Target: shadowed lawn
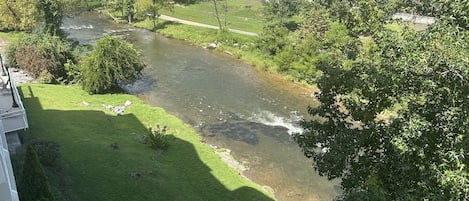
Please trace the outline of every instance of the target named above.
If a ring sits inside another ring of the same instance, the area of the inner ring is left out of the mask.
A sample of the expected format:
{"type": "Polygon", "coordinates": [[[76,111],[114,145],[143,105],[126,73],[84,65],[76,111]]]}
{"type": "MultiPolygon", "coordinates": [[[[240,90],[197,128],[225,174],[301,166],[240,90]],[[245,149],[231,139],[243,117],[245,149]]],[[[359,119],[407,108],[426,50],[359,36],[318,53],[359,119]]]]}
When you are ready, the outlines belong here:
{"type": "Polygon", "coordinates": [[[27,143],[36,140],[53,140],[60,144],[66,172],[69,181],[67,189],[70,193],[67,197],[77,200],[123,201],[182,200],[256,200],[272,200],[271,196],[266,193],[256,184],[238,175],[237,171],[225,165],[209,146],[200,142],[200,138],[193,129],[175,117],[168,114],[162,109],[149,106],[134,96],[126,95],[90,95],[75,86],[65,86],[32,84],[19,86],[30,124],[30,129],[22,135],[27,143]],[[148,127],[154,127],[158,124],[169,126],[169,149],[164,152],[158,152],[141,143],[141,135],[145,133],[148,127]],[[103,104],[116,106],[123,105],[126,100],[130,100],[133,104],[127,107],[123,115],[118,116],[101,106],[103,104]],[[117,143],[120,148],[116,149],[111,148],[111,143],[117,143]]]}

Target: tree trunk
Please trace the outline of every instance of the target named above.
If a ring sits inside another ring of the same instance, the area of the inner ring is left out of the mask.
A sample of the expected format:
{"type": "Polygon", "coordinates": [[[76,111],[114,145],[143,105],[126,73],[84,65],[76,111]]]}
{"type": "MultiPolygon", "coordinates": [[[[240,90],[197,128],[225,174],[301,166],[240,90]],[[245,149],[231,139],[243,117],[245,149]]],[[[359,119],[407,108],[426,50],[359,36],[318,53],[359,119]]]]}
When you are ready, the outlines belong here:
{"type": "Polygon", "coordinates": [[[228,4],[228,0],[225,0],[224,7],[223,5],[224,11],[224,25],[226,28],[227,24],[227,18],[228,4]]]}
{"type": "Polygon", "coordinates": [[[222,31],[223,29],[223,27],[220,20],[218,10],[216,1],[218,0],[213,0],[215,12],[215,15],[219,26],[219,30],[222,31]]]}

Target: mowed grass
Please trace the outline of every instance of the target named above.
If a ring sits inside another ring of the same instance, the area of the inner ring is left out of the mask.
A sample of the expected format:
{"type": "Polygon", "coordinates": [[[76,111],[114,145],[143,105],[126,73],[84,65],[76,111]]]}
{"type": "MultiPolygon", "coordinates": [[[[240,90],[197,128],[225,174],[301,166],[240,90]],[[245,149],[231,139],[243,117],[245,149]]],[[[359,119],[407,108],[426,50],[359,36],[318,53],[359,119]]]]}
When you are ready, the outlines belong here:
{"type": "Polygon", "coordinates": [[[30,128],[23,134],[26,143],[38,140],[53,140],[60,144],[66,172],[69,178],[69,196],[76,200],[90,201],[94,200],[105,201],[204,200],[272,200],[272,196],[264,192],[260,186],[244,178],[222,161],[207,144],[201,143],[198,135],[191,127],[175,117],[166,113],[163,109],[149,106],[135,96],[121,94],[99,95],[89,95],[76,86],[67,86],[36,84],[27,84],[18,86],[27,112],[30,128]],[[169,126],[169,149],[163,152],[156,151],[141,143],[140,136],[146,132],[148,127],[154,127],[159,124],[169,126]],[[117,106],[122,105],[128,100],[134,104],[127,107],[123,115],[118,116],[106,109],[102,105],[110,105],[117,106]],[[110,148],[112,143],[118,144],[119,149],[110,148]]]}
{"type": "Polygon", "coordinates": [[[0,39],[2,39],[6,41],[13,41],[17,40],[25,35],[25,33],[23,32],[4,32],[0,31],[0,39]]]}
{"type": "MultiPolygon", "coordinates": [[[[262,4],[260,1],[246,0],[229,0],[228,2],[226,19],[228,28],[235,29],[257,33],[261,33],[264,23],[264,18],[262,12],[262,4]]],[[[217,26],[219,26],[215,16],[214,6],[212,1],[205,1],[200,3],[185,5],[176,5],[173,10],[173,12],[165,10],[160,13],[182,19],[183,19],[197,22],[217,26]]],[[[217,1],[219,9],[218,8],[219,14],[223,26],[225,17],[224,12],[223,5],[225,1],[217,1]]]]}

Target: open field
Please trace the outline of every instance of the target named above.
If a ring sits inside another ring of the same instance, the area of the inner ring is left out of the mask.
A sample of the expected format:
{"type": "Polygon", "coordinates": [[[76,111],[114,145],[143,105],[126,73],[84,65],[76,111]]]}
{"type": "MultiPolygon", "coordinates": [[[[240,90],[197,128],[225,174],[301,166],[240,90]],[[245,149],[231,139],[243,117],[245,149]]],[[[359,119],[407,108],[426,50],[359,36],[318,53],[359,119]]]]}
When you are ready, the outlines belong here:
{"type": "MultiPolygon", "coordinates": [[[[262,5],[259,1],[245,0],[231,0],[226,2],[228,2],[226,19],[228,28],[258,33],[258,34],[262,31],[264,20],[263,22],[262,5]]],[[[218,26],[217,20],[216,20],[213,2],[208,1],[195,4],[185,5],[176,5],[173,10],[173,12],[165,10],[161,12],[163,14],[183,19],[211,25],[218,26]]],[[[218,1],[219,15],[223,25],[225,17],[223,8],[222,6],[225,1],[218,1]]]]}

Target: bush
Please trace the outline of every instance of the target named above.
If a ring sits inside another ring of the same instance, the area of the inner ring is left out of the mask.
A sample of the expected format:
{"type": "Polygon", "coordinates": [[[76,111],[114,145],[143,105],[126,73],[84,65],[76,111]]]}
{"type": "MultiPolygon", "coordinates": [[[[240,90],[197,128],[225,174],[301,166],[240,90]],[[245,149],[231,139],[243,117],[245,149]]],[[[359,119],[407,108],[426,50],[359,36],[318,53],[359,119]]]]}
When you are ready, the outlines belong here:
{"type": "Polygon", "coordinates": [[[283,50],[284,47],[291,43],[288,38],[288,34],[289,32],[287,28],[278,24],[269,24],[265,26],[263,31],[260,35],[258,39],[257,44],[258,48],[267,56],[274,56],[283,50]]]}
{"type": "Polygon", "coordinates": [[[119,38],[110,36],[106,36],[98,41],[97,42],[96,49],[90,54],[84,64],[80,67],[82,74],[81,78],[83,89],[90,93],[97,94],[112,92],[118,90],[122,90],[119,86],[120,83],[127,83],[135,81],[139,77],[144,66],[143,62],[140,58],[140,54],[137,50],[133,48],[131,44],[119,38]]]}
{"type": "Polygon", "coordinates": [[[46,75],[47,79],[42,79],[49,83],[53,83],[65,78],[67,74],[63,65],[70,61],[74,61],[74,57],[72,51],[72,49],[67,42],[63,41],[60,37],[52,36],[45,34],[40,34],[38,35],[34,34],[32,35],[28,35],[11,44],[7,51],[7,59],[9,60],[11,67],[18,68],[25,70],[34,78],[39,78],[46,75]]]}
{"type": "Polygon", "coordinates": [[[156,130],[154,130],[150,127],[148,130],[149,132],[143,136],[143,143],[146,144],[148,144],[152,149],[159,150],[166,150],[169,146],[167,139],[166,131],[168,130],[167,126],[165,126],[161,129],[159,125],[157,125],[156,130]]]}

